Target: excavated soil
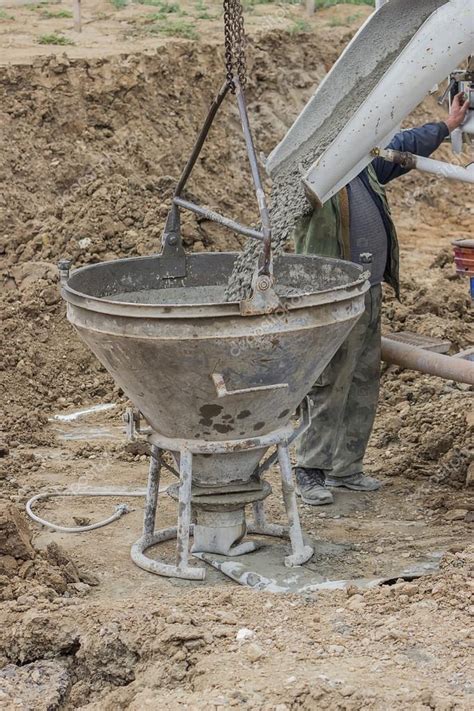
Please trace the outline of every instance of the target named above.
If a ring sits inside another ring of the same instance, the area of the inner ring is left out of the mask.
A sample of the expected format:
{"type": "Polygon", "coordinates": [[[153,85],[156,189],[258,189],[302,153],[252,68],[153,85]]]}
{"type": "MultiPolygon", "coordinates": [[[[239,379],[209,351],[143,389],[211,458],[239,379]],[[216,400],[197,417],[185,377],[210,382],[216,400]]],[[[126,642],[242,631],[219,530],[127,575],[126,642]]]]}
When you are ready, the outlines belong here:
{"type": "MultiPolygon", "coordinates": [[[[0,706],[10,709],[222,708],[277,709],[472,709],[472,636],[474,551],[471,547],[474,503],[472,391],[469,387],[385,365],[380,406],[367,458],[367,470],[385,481],[377,495],[338,495],[334,506],[322,510],[301,507],[302,525],[313,539],[322,543],[314,565],[332,566],[334,580],[382,576],[441,557],[440,570],[429,576],[364,590],[354,586],[302,596],[250,592],[210,572],[207,584],[172,583],[138,570],[129,560],[129,547],[141,533],[141,501],[133,498],[131,513],[106,529],[72,536],[26,525],[21,509],[34,492],[62,486],[145,486],[149,447],[141,442],[126,444],[119,419],[127,401],[68,325],[58,291],[57,259],[71,258],[75,265],[157,252],[173,186],[222,76],[222,53],[215,22],[205,21],[199,42],[172,38],[152,43],[140,33],[135,54],[111,10],[106,39],[95,44],[94,23],[67,53],[40,57],[33,38],[13,30],[0,75],[0,245],[2,346],[0,375],[4,408],[0,446],[0,597],[0,706]],[[106,402],[116,407],[69,423],[51,417],[106,402]]],[[[389,196],[402,243],[402,302],[385,290],[384,330],[411,331],[448,340],[452,354],[474,344],[468,284],[454,274],[450,241],[471,234],[474,208],[469,188],[413,173],[389,186],[389,196]]],[[[291,17],[255,10],[250,21],[248,104],[258,150],[268,153],[291,123],[368,10],[344,6],[316,14],[308,32],[288,32],[303,11],[293,8],[291,17]]],[[[186,195],[235,218],[255,225],[257,214],[236,109],[230,100],[222,109],[186,195]]],[[[110,515],[111,500],[57,499],[37,507],[43,515],[70,525],[81,525],[110,515]]],[[[184,214],[182,238],[190,251],[239,249],[245,241],[205,221],[184,214]]],[[[409,126],[443,117],[443,111],[431,97],[410,117],[409,126]]],[[[173,524],[174,504],[164,498],[162,526],[173,524]]],[[[270,503],[270,515],[281,520],[279,495],[270,503]]],[[[450,158],[449,146],[442,146],[437,157],[450,158]]],[[[164,545],[165,557],[172,556],[172,544],[164,545]]],[[[128,23],[139,11],[126,9],[128,23]]],[[[269,475],[277,492],[277,473],[269,475]]]]}

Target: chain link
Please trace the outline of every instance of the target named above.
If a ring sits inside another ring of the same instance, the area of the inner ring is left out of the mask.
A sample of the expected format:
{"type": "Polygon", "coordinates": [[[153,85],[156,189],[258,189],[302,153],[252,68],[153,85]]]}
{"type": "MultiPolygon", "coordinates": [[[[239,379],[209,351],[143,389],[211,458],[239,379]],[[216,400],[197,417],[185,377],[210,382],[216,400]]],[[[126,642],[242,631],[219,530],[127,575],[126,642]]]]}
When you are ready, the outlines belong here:
{"type": "Polygon", "coordinates": [[[224,12],[225,61],[226,69],[226,76],[233,92],[235,92],[235,85],[234,78],[237,77],[242,88],[245,88],[246,80],[245,39],[244,23],[242,7],[240,0],[223,0],[224,12]]]}

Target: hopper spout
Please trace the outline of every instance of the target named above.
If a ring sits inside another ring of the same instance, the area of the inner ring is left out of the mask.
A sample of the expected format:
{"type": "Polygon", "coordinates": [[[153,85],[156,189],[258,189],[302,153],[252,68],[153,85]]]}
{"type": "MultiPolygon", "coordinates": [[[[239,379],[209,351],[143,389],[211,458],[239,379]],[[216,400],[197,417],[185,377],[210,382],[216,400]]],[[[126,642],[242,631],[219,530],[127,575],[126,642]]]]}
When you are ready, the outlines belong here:
{"type": "Polygon", "coordinates": [[[265,168],[276,182],[280,175],[293,171],[297,177],[298,189],[303,192],[298,167],[302,165],[304,188],[318,203],[323,203],[350,181],[371,162],[374,146],[385,147],[396,132],[401,121],[419,104],[434,85],[442,80],[473,52],[474,34],[471,0],[419,0],[391,0],[370,16],[349,44],[281,142],[270,154],[265,168]]]}

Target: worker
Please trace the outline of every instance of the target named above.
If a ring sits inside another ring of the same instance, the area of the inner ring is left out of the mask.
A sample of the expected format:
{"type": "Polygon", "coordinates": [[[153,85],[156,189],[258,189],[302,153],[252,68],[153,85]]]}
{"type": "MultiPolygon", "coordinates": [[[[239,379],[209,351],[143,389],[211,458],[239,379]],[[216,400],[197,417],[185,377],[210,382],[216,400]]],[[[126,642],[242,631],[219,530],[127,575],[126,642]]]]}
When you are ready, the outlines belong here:
{"type": "MultiPolygon", "coordinates": [[[[363,461],[376,413],[380,385],[382,281],[388,283],[399,298],[399,251],[397,237],[384,189],[388,182],[408,172],[405,168],[377,157],[371,164],[321,207],[299,220],[294,231],[296,253],[347,259],[360,264],[360,254],[372,254],[370,288],[365,295],[365,311],[310,392],[312,423],[299,440],[295,473],[297,492],[306,504],[319,505],[334,503],[331,488],[338,487],[365,492],[376,491],[381,485],[380,481],[364,474],[363,461]]],[[[462,124],[469,106],[462,93],[454,98],[447,120],[396,133],[388,148],[428,157],[437,149],[450,132],[462,124]]]]}

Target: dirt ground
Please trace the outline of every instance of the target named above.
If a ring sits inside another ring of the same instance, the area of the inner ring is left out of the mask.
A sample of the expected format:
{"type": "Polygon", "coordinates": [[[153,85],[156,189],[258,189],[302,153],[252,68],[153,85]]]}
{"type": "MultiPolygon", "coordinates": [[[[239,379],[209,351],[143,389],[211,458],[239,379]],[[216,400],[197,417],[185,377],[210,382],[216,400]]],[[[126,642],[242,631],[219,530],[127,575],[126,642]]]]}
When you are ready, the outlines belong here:
{"type": "MultiPolygon", "coordinates": [[[[282,711],[289,709],[471,709],[473,704],[472,652],[473,648],[474,497],[472,388],[385,365],[379,410],[367,458],[367,471],[383,479],[384,488],[374,496],[337,493],[335,505],[322,510],[300,507],[302,525],[317,547],[310,569],[328,579],[394,578],[391,583],[368,589],[356,582],[306,595],[278,595],[252,592],[209,570],[207,583],[192,584],[161,579],[136,568],[129,559],[130,545],[141,535],[142,499],[126,499],[132,510],[118,522],[94,532],[73,535],[54,533],[26,521],[21,511],[30,495],[53,488],[96,486],[144,487],[149,454],[145,443],[127,443],[120,420],[127,400],[68,325],[57,287],[57,259],[67,257],[79,264],[158,251],[171,191],[208,106],[223,77],[219,3],[180,3],[180,14],[140,4],[117,10],[107,2],[84,2],[84,33],[75,35],[65,2],[0,12],[0,254],[2,343],[0,372],[3,406],[0,448],[0,709],[213,709],[229,707],[282,711]],[[104,402],[115,407],[68,422],[53,417],[104,402]],[[61,35],[75,43],[56,47],[37,43],[45,35],[61,35]],[[407,579],[438,566],[429,576],[407,579]]],[[[413,173],[388,187],[402,246],[402,303],[385,293],[384,330],[407,330],[448,340],[452,354],[474,344],[474,336],[467,281],[455,276],[450,241],[471,234],[474,202],[468,187],[413,173]]],[[[248,3],[249,112],[258,149],[267,154],[284,133],[370,8],[344,5],[318,12],[309,21],[299,6],[248,3]]],[[[222,109],[187,194],[228,215],[255,224],[257,214],[235,107],[230,102],[222,109]]],[[[37,507],[43,516],[70,526],[105,518],[124,497],[101,499],[54,499],[37,507]]],[[[191,215],[182,224],[187,250],[239,249],[243,240],[191,215]]],[[[444,117],[432,96],[408,119],[407,126],[444,117]]],[[[270,517],[283,520],[277,472],[271,471],[270,517]]],[[[176,506],[164,496],[159,525],[173,525],[176,506]]],[[[174,546],[165,543],[161,554],[171,560],[174,546]]],[[[451,149],[443,145],[437,155],[448,159],[451,149]]],[[[285,553],[276,543],[272,555],[285,553]]]]}

